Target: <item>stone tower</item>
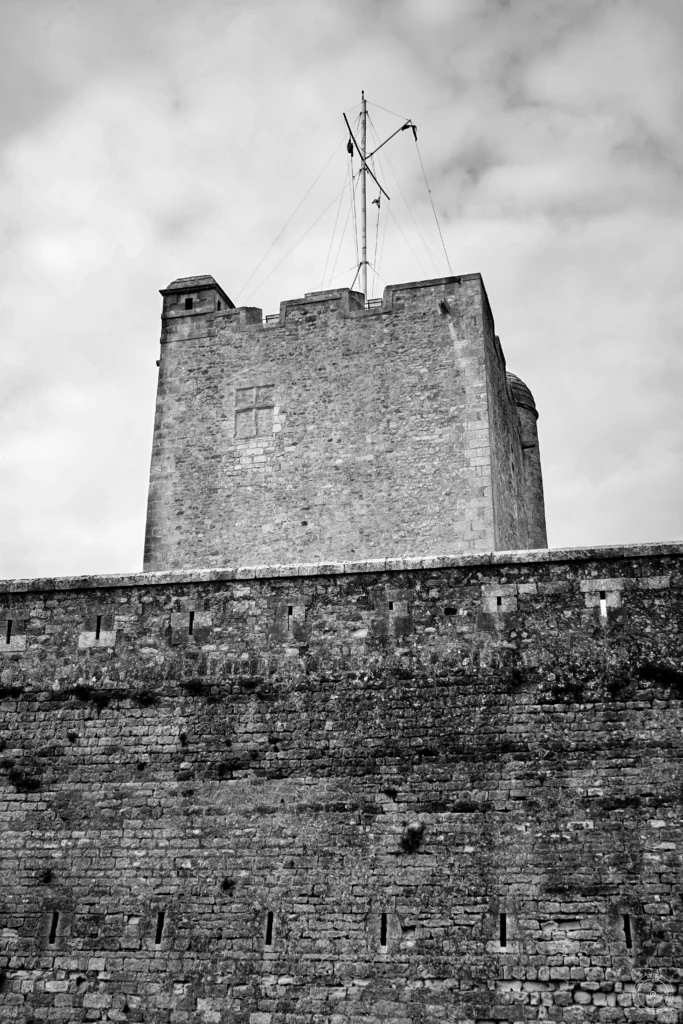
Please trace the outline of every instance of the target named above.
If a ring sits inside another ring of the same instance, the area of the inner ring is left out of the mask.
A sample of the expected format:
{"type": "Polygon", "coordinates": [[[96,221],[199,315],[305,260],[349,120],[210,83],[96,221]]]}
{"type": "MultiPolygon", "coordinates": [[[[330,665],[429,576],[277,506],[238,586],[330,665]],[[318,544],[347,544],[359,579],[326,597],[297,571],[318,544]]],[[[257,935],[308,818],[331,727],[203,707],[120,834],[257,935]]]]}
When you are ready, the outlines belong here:
{"type": "Polygon", "coordinates": [[[211,276],[178,279],[163,290],[161,350],[144,565],[149,570],[261,563],[325,562],[543,547],[547,545],[535,406],[530,391],[518,378],[506,374],[505,361],[480,274],[387,286],[382,301],[367,307],[362,294],[345,289],[317,292],[281,304],[279,316],[264,319],[260,308],[237,308],[211,276]]]}

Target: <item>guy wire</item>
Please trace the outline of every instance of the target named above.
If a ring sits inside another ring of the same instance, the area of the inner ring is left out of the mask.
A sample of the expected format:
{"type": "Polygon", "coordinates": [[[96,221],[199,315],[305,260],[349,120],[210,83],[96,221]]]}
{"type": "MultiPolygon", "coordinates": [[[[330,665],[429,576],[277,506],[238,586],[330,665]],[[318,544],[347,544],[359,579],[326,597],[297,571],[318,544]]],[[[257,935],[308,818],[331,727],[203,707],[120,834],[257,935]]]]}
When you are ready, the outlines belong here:
{"type": "Polygon", "coordinates": [[[442,233],[433,199],[431,190],[429,186],[424,166],[417,141],[416,133],[414,133],[415,144],[425,183],[430,199],[431,204],[445,256],[449,271],[452,277],[453,272],[450,263],[442,233]]]}
{"type": "Polygon", "coordinates": [[[308,227],[304,233],[282,258],[269,272],[266,276],[249,294],[245,300],[245,302],[262,286],[297,247],[317,224],[343,193],[347,185],[345,185],[341,192],[336,194],[332,200],[325,208],[312,224],[308,227]]]}
{"type": "MultiPolygon", "coordinates": [[[[417,221],[403,189],[400,181],[385,151],[384,158],[393,178],[397,185],[402,198],[418,234],[428,256],[438,275],[442,272],[425,238],[417,221]]],[[[378,140],[377,134],[370,118],[369,118],[374,136],[378,140]]],[[[378,157],[381,167],[381,159],[378,157]]]]}
{"type": "MultiPolygon", "coordinates": [[[[352,209],[353,200],[351,197],[351,200],[340,239],[335,258],[331,271],[331,275],[328,280],[330,283],[334,279],[332,275],[334,274],[341,250],[352,209]]],[[[344,273],[350,272],[353,267],[348,270],[344,273]]]]}
{"type": "Polygon", "coordinates": [[[265,254],[236,294],[235,299],[239,297],[256,274],[271,252],[311,192],[345,140],[345,137],[335,148],[327,161],[279,233],[265,254]]]}
{"type": "Polygon", "coordinates": [[[338,206],[332,233],[325,263],[324,270],[321,281],[321,287],[323,287],[331,253],[340,212],[343,201],[344,192],[345,192],[348,185],[349,173],[349,169],[347,166],[347,169],[344,188],[340,197],[339,206],[338,206]]]}

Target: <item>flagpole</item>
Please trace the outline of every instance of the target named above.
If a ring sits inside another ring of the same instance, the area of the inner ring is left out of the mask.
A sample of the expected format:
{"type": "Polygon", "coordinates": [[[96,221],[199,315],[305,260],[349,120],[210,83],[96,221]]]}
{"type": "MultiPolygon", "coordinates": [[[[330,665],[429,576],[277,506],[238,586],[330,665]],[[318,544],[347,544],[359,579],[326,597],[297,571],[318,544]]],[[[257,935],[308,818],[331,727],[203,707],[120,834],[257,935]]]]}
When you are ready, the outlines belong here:
{"type": "MultiPolygon", "coordinates": [[[[354,284],[360,273],[361,287],[367,302],[367,269],[368,265],[367,254],[367,177],[368,173],[379,189],[380,199],[382,194],[389,200],[389,196],[374,172],[367,164],[367,160],[400,132],[410,128],[416,133],[416,128],[410,119],[381,143],[368,155],[367,150],[367,103],[364,92],[362,91],[360,143],[355,137],[347,116],[343,112],[343,117],[349,133],[349,140],[347,146],[347,152],[352,156],[355,148],[359,155],[361,162],[360,173],[361,195],[361,258],[354,277],[354,284]]],[[[373,202],[379,203],[379,198],[373,202]]]]}
{"type": "Polygon", "coordinates": [[[366,197],[366,160],[367,138],[367,106],[363,90],[362,92],[362,114],[361,137],[361,227],[362,231],[361,264],[361,288],[367,302],[368,297],[367,290],[367,220],[366,197]]]}

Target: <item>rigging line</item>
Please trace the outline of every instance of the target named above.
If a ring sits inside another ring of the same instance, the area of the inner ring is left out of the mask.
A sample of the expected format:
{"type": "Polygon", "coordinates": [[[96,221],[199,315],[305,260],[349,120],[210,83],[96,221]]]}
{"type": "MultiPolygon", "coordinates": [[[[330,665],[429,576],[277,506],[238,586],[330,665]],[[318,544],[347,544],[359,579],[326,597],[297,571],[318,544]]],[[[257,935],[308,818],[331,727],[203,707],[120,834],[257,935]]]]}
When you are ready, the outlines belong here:
{"type": "Polygon", "coordinates": [[[395,136],[409,128],[413,128],[415,127],[409,120],[402,126],[385,139],[383,142],[379,143],[379,138],[373,127],[373,134],[375,134],[378,144],[372,152],[368,154],[367,159],[372,158],[375,154],[392,140],[395,136]]]}
{"type": "MultiPolygon", "coordinates": [[[[379,262],[376,258],[377,254],[377,242],[375,246],[375,264],[372,269],[383,282],[384,280],[379,273],[379,268],[382,263],[388,221],[388,217],[385,215],[383,222],[382,241],[379,262]]],[[[382,177],[386,178],[381,158],[377,155],[376,160],[381,172],[382,177]]],[[[369,118],[373,136],[377,139],[378,137],[371,118],[369,118]]],[[[378,205],[378,216],[379,214],[379,203],[378,205]]]]}
{"type": "Polygon", "coordinates": [[[328,283],[331,283],[332,281],[344,276],[349,273],[356,268],[355,264],[350,267],[346,268],[346,270],[328,279],[328,283]]]}
{"type": "MultiPolygon", "coordinates": [[[[385,181],[387,177],[384,170],[382,159],[377,152],[377,147],[372,155],[373,168],[378,169],[378,173],[385,181]]],[[[368,113],[368,118],[372,135],[377,143],[379,140],[372,118],[368,113]]],[[[383,223],[383,240],[386,234],[387,217],[385,215],[383,223]]],[[[380,208],[380,204],[378,201],[378,220],[376,228],[378,230],[379,224],[380,208]]],[[[376,233],[375,248],[375,263],[377,255],[377,235],[376,233]]],[[[381,193],[379,198],[381,199],[381,193]]]]}
{"type": "MultiPolygon", "coordinates": [[[[427,241],[414,214],[411,206],[403,189],[399,178],[385,152],[384,157],[394,180],[397,185],[404,203],[407,209],[426,252],[436,271],[439,275],[443,272],[437,261],[430,245],[427,241]]],[[[378,138],[375,127],[370,118],[372,132],[376,139],[378,138]]],[[[382,158],[378,157],[383,172],[382,162],[382,158]]]]}
{"type": "Polygon", "coordinates": [[[405,235],[401,227],[390,208],[389,209],[389,213],[400,232],[404,240],[413,254],[420,267],[425,276],[427,273],[415,251],[405,235]]]}
{"type": "Polygon", "coordinates": [[[387,282],[385,280],[374,267],[372,267],[373,271],[380,279],[386,286],[387,282]]]}
{"type": "Polygon", "coordinates": [[[368,162],[368,155],[360,156],[361,152],[360,148],[352,131],[348,121],[344,114],[344,118],[353,144],[361,159],[361,170],[364,166],[366,172],[370,174],[382,193],[389,199],[390,198],[370,168],[368,162]]]}
{"type": "MultiPolygon", "coordinates": [[[[379,231],[379,225],[381,210],[381,201],[382,193],[380,192],[376,200],[372,200],[377,206],[377,212],[376,227],[374,251],[373,263],[372,266],[374,271],[374,263],[376,263],[379,231]]],[[[376,167],[376,163],[373,159],[373,167],[376,167]]],[[[377,285],[377,281],[375,281],[375,288],[377,285]]]]}
{"type": "Polygon", "coordinates": [[[435,269],[438,274],[442,272],[431,248],[424,236],[417,220],[416,219],[411,206],[403,190],[399,180],[389,160],[385,157],[387,164],[396,182],[405,205],[426,252],[435,269]]]}
{"type": "Polygon", "coordinates": [[[338,151],[345,141],[345,135],[342,140],[336,147],[318,175],[285,224],[266,253],[249,276],[235,296],[236,300],[241,295],[267,258],[293,219],[296,214],[310,194],[322,175],[336,155],[338,151]]]}
{"type": "Polygon", "coordinates": [[[428,191],[434,215],[447,263],[449,271],[452,277],[453,274],[438,218],[431,191],[428,182],[424,166],[417,141],[416,132],[415,135],[415,143],[426,186],[428,191]]]}
{"type": "Polygon", "coordinates": [[[340,197],[339,204],[336,215],[325,264],[321,282],[321,287],[324,286],[325,277],[327,270],[331,253],[340,212],[342,206],[344,193],[349,183],[349,169],[347,166],[344,188],[340,197]]]}
{"type": "Polygon", "coordinates": [[[383,224],[382,239],[380,250],[379,260],[377,266],[377,274],[381,277],[379,273],[379,269],[382,265],[383,256],[384,248],[386,237],[386,233],[388,218],[385,216],[383,224]]]}
{"type": "MultiPolygon", "coordinates": [[[[351,213],[353,202],[353,197],[351,200],[344,225],[333,265],[331,270],[331,274],[334,274],[344,240],[351,213]]],[[[330,277],[329,279],[330,283],[334,278],[330,277]]]]}
{"type": "Polygon", "coordinates": [[[356,270],[356,273],[352,282],[352,284],[350,290],[353,291],[354,286],[359,274],[361,269],[361,265],[359,264],[356,270]]]}
{"type": "MultiPolygon", "coordinates": [[[[414,215],[411,207],[403,190],[399,179],[388,157],[385,152],[384,158],[399,189],[400,193],[424,247],[437,273],[441,275],[442,271],[438,264],[430,247],[427,243],[423,235],[419,225],[414,215]]],[[[376,131],[370,118],[373,133],[377,138],[376,131]]]]}
{"type": "Polygon", "coordinates": [[[356,256],[357,264],[359,261],[358,231],[357,218],[356,202],[355,179],[355,174],[352,180],[352,202],[353,220],[355,243],[356,256]]]}
{"type": "Polygon", "coordinates": [[[359,103],[354,105],[341,113],[349,115],[352,115],[353,111],[359,108],[359,112],[356,117],[354,124],[355,127],[358,127],[362,118],[362,104],[359,103]]]}
{"type": "Polygon", "coordinates": [[[325,208],[312,224],[308,227],[304,233],[282,258],[269,272],[266,276],[249,294],[245,300],[245,302],[261,287],[297,247],[328,211],[336,202],[341,194],[345,191],[346,184],[341,192],[335,195],[331,202],[325,208]]]}
{"type": "Polygon", "coordinates": [[[375,272],[375,276],[377,276],[374,266],[376,264],[377,256],[377,252],[379,232],[380,208],[380,203],[378,200],[377,205],[376,235],[375,240],[374,254],[373,261],[373,271],[375,272]]]}
{"type": "Polygon", "coordinates": [[[388,109],[372,101],[367,100],[366,102],[371,105],[392,115],[403,119],[404,120],[410,120],[403,117],[395,112],[388,109]]]}

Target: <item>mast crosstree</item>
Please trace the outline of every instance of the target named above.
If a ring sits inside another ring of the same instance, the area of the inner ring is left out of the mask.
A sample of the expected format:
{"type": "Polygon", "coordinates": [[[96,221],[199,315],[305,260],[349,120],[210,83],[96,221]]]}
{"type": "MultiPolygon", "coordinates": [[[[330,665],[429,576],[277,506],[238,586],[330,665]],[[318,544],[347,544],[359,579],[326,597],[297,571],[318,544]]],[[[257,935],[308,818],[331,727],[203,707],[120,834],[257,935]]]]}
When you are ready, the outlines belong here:
{"type": "MultiPolygon", "coordinates": [[[[345,113],[343,115],[349,135],[346,149],[352,158],[355,151],[360,157],[361,165],[357,174],[351,171],[350,180],[352,199],[348,217],[353,210],[353,221],[356,232],[356,253],[355,274],[351,288],[360,276],[361,285],[366,301],[368,294],[368,267],[372,266],[375,273],[379,277],[377,268],[368,261],[367,225],[367,176],[370,176],[379,189],[380,195],[371,201],[379,207],[381,198],[391,199],[371,166],[372,158],[397,135],[408,129],[412,130],[419,161],[431,205],[449,273],[453,274],[431,191],[417,141],[417,128],[412,119],[405,119],[391,111],[386,111],[404,122],[369,153],[367,148],[368,134],[368,102],[363,91],[361,95],[361,112],[355,125],[357,138],[345,113]],[[358,250],[356,182],[360,178],[360,196],[361,244],[360,261],[358,250]]],[[[342,143],[339,143],[308,190],[271,245],[249,276],[237,295],[238,300],[268,257],[336,154],[342,143]]],[[[341,204],[347,185],[344,187],[278,262],[266,275],[257,286],[252,288],[246,296],[244,301],[248,301],[251,297],[271,276],[301,243],[327,212],[330,207],[339,199],[341,204]]],[[[408,206],[411,216],[424,245],[435,266],[436,262],[408,206]]],[[[337,222],[336,218],[321,284],[323,286],[337,222]]],[[[420,262],[398,224],[396,225],[419,263],[420,262]]],[[[370,128],[374,133],[374,125],[370,117],[370,128]]],[[[341,237],[343,242],[345,227],[341,237]]],[[[336,265],[336,256],[333,269],[336,265]]]]}
{"type": "Polygon", "coordinates": [[[349,151],[352,155],[355,147],[361,161],[360,173],[361,219],[361,258],[358,270],[360,274],[363,295],[367,298],[367,270],[368,266],[367,253],[367,174],[371,176],[386,199],[391,199],[368,164],[369,160],[396,135],[410,127],[417,141],[417,129],[410,118],[399,128],[390,135],[371,152],[367,153],[367,103],[363,89],[361,96],[360,137],[360,144],[356,139],[345,113],[343,116],[350,135],[349,151]]]}

